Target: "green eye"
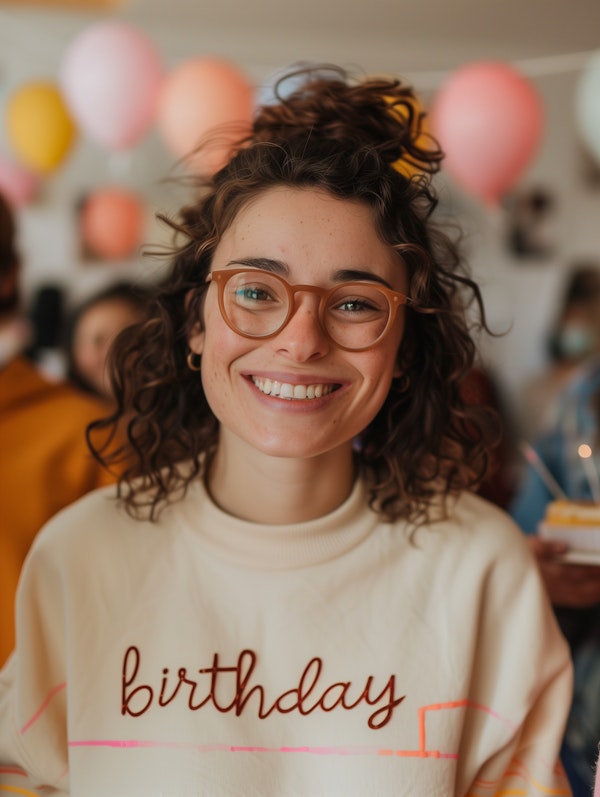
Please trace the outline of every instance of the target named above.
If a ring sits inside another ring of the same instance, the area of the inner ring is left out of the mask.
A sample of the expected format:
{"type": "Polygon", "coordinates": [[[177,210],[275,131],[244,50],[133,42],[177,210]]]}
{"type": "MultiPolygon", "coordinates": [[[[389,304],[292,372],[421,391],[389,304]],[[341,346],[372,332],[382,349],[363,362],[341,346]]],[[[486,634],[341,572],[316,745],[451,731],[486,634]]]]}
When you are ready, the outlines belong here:
{"type": "Polygon", "coordinates": [[[257,287],[248,286],[248,287],[238,288],[235,293],[236,299],[244,300],[265,301],[269,300],[269,294],[265,291],[257,287]]]}
{"type": "Polygon", "coordinates": [[[363,298],[357,298],[351,299],[350,298],[344,300],[337,305],[336,309],[351,313],[370,312],[378,309],[370,302],[363,298]]]}
{"type": "Polygon", "coordinates": [[[331,303],[329,307],[329,311],[337,316],[340,320],[352,321],[366,321],[379,318],[383,314],[388,314],[388,307],[385,298],[382,294],[373,291],[367,294],[360,294],[333,295],[331,303]]]}

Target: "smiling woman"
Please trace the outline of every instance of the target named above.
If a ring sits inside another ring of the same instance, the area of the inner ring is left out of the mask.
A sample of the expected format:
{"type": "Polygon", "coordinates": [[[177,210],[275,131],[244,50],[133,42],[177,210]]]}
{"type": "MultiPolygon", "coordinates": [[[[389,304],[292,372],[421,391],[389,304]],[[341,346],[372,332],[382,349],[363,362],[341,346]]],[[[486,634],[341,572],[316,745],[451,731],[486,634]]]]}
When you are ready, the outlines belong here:
{"type": "Polygon", "coordinates": [[[435,225],[436,197],[431,184],[442,157],[436,144],[423,136],[412,90],[393,79],[356,79],[333,67],[295,74],[295,91],[258,110],[250,133],[221,171],[199,182],[197,199],[169,222],[175,233],[170,276],[156,291],[146,322],[122,333],[111,348],[117,410],[100,428],[128,422],[118,490],[97,492],[54,519],[40,534],[20,580],[17,650],[0,678],[0,786],[21,790],[36,782],[73,795],[230,794],[291,795],[429,795],[473,797],[504,793],[568,795],[570,790],[556,762],[570,700],[571,663],[528,547],[508,516],[472,493],[486,473],[490,450],[480,410],[464,401],[461,387],[475,357],[465,312],[473,303],[485,328],[481,297],[450,238],[435,225]]]}

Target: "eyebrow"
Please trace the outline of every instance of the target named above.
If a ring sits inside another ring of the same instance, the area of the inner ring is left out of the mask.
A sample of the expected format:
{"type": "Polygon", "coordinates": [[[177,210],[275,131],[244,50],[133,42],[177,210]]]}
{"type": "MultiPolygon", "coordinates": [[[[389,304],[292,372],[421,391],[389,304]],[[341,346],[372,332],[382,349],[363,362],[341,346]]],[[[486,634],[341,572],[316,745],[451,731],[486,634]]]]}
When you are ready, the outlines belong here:
{"type": "Polygon", "coordinates": [[[289,268],[284,262],[268,258],[254,258],[242,258],[230,261],[225,265],[230,266],[247,266],[251,268],[255,268],[281,275],[289,276],[289,268]]]}
{"type": "MultiPolygon", "coordinates": [[[[278,274],[281,276],[289,277],[289,268],[284,262],[269,258],[251,258],[242,258],[230,261],[225,265],[230,266],[245,266],[260,269],[269,272],[278,274]]],[[[393,290],[393,286],[380,276],[368,271],[352,269],[342,269],[333,274],[333,281],[338,283],[357,281],[377,282],[393,290]]]]}

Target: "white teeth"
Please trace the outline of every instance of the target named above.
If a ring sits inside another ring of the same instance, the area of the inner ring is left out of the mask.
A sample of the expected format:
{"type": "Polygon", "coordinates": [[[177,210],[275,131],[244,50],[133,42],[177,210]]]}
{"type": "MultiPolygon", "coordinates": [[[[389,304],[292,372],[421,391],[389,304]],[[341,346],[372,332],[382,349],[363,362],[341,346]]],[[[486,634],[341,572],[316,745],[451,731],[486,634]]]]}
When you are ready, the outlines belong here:
{"type": "Polygon", "coordinates": [[[318,398],[328,395],[333,391],[334,385],[330,384],[296,385],[289,383],[282,383],[266,378],[252,377],[252,380],[258,389],[266,395],[277,396],[284,399],[293,400],[301,400],[318,398]]]}

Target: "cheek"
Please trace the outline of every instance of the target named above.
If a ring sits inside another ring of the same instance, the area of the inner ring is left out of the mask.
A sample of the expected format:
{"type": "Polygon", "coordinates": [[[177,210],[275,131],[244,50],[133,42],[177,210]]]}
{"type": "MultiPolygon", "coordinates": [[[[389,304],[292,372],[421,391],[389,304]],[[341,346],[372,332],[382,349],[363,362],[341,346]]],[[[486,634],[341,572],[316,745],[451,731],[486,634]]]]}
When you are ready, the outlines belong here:
{"type": "Polygon", "coordinates": [[[188,345],[191,351],[204,357],[206,347],[212,349],[216,343],[220,341],[223,334],[228,331],[228,327],[223,320],[217,306],[208,299],[204,304],[200,313],[201,319],[194,326],[187,339],[188,345]]]}
{"type": "Polygon", "coordinates": [[[402,324],[394,335],[391,334],[387,340],[385,340],[381,350],[375,350],[374,355],[374,360],[371,365],[371,369],[380,374],[380,378],[384,379],[396,377],[400,375],[399,360],[399,354],[403,337],[404,325],[402,324]]]}
{"type": "Polygon", "coordinates": [[[211,347],[209,342],[204,342],[209,344],[204,346],[201,358],[201,377],[205,392],[210,400],[212,391],[225,383],[227,370],[225,366],[224,358],[224,354],[219,347],[211,347]]]}
{"type": "Polygon", "coordinates": [[[402,374],[402,370],[399,365],[400,353],[406,329],[406,323],[403,317],[398,324],[398,330],[390,342],[390,358],[392,358],[392,377],[396,378],[402,374]]]}
{"type": "Polygon", "coordinates": [[[234,380],[243,378],[235,373],[235,363],[248,349],[247,342],[234,333],[225,325],[211,325],[203,337],[203,347],[201,363],[201,377],[206,397],[213,409],[226,403],[231,395],[234,388],[234,380]]]}
{"type": "Polygon", "coordinates": [[[83,370],[90,370],[94,368],[98,358],[95,348],[91,345],[83,345],[74,350],[74,359],[77,366],[83,370]]]}
{"type": "Polygon", "coordinates": [[[395,362],[393,358],[394,349],[390,349],[389,352],[373,351],[364,353],[362,361],[354,361],[353,365],[358,376],[358,396],[360,403],[358,412],[375,415],[387,397],[396,371],[395,362]]]}

